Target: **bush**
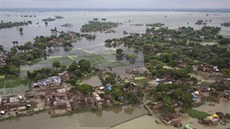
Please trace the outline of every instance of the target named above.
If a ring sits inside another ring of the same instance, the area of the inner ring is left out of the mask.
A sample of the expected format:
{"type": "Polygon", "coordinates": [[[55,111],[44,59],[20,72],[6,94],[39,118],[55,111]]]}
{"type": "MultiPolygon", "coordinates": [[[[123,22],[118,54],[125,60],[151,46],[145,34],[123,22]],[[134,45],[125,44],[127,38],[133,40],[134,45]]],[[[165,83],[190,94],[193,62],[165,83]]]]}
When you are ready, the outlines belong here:
{"type": "Polygon", "coordinates": [[[198,118],[196,119],[200,118],[204,118],[210,115],[211,114],[205,113],[207,112],[198,111],[194,109],[190,108],[186,109],[184,109],[184,112],[188,113],[190,117],[194,118],[198,118]]]}

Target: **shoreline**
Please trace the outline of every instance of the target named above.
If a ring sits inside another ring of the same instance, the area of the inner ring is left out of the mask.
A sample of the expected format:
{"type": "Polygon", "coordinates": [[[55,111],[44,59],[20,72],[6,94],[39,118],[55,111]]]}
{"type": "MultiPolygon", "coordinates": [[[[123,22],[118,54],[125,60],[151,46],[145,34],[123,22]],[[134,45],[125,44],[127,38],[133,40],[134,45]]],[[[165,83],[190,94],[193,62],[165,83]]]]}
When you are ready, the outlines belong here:
{"type": "Polygon", "coordinates": [[[145,113],[143,114],[142,114],[133,118],[130,119],[122,122],[114,125],[112,126],[109,127],[112,128],[113,128],[120,125],[133,120],[139,118],[148,114],[149,113],[145,113]]]}

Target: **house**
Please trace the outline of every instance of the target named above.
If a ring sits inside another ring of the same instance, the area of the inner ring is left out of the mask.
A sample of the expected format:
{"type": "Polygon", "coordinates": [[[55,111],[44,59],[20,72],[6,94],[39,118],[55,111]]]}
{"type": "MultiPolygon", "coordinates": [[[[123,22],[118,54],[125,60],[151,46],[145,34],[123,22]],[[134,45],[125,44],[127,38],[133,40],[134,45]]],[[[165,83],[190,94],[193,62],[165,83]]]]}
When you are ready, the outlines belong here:
{"type": "Polygon", "coordinates": [[[57,89],[56,92],[56,96],[61,97],[66,97],[67,95],[66,89],[64,88],[60,88],[62,89],[57,89]]]}
{"type": "Polygon", "coordinates": [[[104,94],[99,94],[99,95],[103,101],[103,103],[104,103],[108,106],[112,106],[112,102],[108,96],[104,94]]]}
{"type": "Polygon", "coordinates": [[[59,75],[58,75],[61,79],[62,82],[67,82],[69,79],[71,75],[72,77],[73,73],[65,71],[63,73],[59,73],[59,75]]]}
{"type": "Polygon", "coordinates": [[[199,120],[199,123],[207,125],[215,125],[219,122],[220,118],[217,114],[213,114],[213,115],[207,117],[199,120]]]}
{"type": "Polygon", "coordinates": [[[66,101],[66,109],[68,112],[72,111],[72,108],[69,101],[66,101]]]}
{"type": "MultiPolygon", "coordinates": [[[[8,96],[4,97],[1,99],[0,110],[3,111],[23,111],[29,109],[32,105],[33,102],[32,101],[28,102],[30,101],[25,101],[24,97],[20,95],[16,95],[12,96],[8,96]]],[[[2,113],[3,115],[3,112],[2,113]]]]}
{"type": "Polygon", "coordinates": [[[224,90],[224,97],[228,98],[229,100],[230,98],[230,90],[224,90]]]}
{"type": "Polygon", "coordinates": [[[157,110],[161,109],[164,105],[164,103],[162,102],[157,102],[159,103],[155,103],[152,107],[152,110],[157,110]]]}
{"type": "Polygon", "coordinates": [[[40,80],[37,82],[32,83],[32,86],[33,88],[37,87],[41,87],[55,85],[60,85],[62,81],[61,78],[62,77],[56,76],[52,76],[54,77],[49,77],[45,79],[41,80],[40,80]]]}
{"type": "Polygon", "coordinates": [[[163,116],[161,120],[162,120],[162,122],[166,123],[164,124],[169,124],[181,121],[182,119],[182,115],[180,114],[165,114],[167,115],[163,116]]]}
{"type": "Polygon", "coordinates": [[[96,104],[98,107],[102,107],[102,104],[103,100],[99,95],[97,92],[93,92],[93,97],[96,103],[96,104]]]}

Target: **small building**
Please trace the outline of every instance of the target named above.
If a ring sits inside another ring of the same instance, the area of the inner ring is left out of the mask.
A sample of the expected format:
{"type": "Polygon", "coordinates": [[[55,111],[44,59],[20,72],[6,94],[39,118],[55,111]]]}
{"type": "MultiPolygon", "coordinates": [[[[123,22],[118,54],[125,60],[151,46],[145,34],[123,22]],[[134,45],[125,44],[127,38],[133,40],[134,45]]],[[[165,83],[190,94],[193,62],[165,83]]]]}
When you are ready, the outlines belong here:
{"type": "Polygon", "coordinates": [[[55,85],[60,85],[62,81],[61,78],[62,77],[56,76],[52,76],[54,77],[49,77],[45,79],[41,80],[40,80],[37,82],[32,83],[32,86],[33,88],[37,87],[41,87],[55,85]]]}
{"type": "Polygon", "coordinates": [[[229,97],[230,97],[230,90],[224,90],[224,96],[229,97]]]}
{"type": "Polygon", "coordinates": [[[67,95],[66,89],[64,88],[60,88],[62,89],[57,89],[56,92],[56,96],[61,97],[66,97],[67,95]]]}
{"type": "Polygon", "coordinates": [[[159,103],[155,103],[152,107],[152,110],[157,110],[161,109],[164,105],[164,103],[162,102],[157,102],[159,103]]]}
{"type": "Polygon", "coordinates": [[[163,116],[161,120],[162,120],[162,122],[166,123],[164,124],[169,124],[181,121],[182,119],[182,115],[180,114],[167,114],[163,116]]]}

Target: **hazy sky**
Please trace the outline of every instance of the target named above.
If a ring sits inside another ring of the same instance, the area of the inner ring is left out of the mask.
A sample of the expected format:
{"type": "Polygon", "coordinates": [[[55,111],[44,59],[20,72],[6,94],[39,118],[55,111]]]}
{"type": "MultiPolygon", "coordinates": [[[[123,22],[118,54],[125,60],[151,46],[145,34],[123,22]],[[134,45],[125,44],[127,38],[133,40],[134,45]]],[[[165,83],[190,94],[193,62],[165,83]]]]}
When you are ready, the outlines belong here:
{"type": "Polygon", "coordinates": [[[0,4],[1,8],[149,8],[153,9],[156,8],[230,8],[230,0],[0,0],[0,4]]]}

